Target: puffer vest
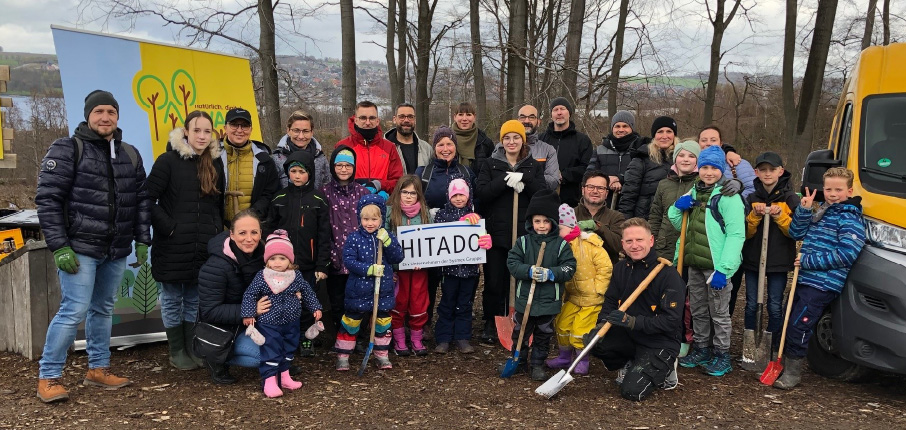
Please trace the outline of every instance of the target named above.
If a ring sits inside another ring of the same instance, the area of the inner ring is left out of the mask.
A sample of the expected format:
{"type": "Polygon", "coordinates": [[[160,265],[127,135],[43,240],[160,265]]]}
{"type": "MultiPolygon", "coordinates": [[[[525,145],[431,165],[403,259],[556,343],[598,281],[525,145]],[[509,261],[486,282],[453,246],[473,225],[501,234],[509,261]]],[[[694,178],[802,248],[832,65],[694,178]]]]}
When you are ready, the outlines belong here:
{"type": "Polygon", "coordinates": [[[696,206],[694,206],[690,214],[687,229],[685,252],[685,264],[699,269],[714,269],[706,228],[706,223],[707,205],[713,187],[709,187],[705,190],[696,190],[696,206]]]}

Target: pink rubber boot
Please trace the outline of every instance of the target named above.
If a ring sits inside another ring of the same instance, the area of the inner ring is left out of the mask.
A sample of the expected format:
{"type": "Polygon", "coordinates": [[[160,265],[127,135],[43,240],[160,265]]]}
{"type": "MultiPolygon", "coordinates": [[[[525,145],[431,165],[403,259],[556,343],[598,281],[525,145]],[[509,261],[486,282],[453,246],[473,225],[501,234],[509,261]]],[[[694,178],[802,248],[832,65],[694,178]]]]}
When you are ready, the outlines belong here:
{"type": "Polygon", "coordinates": [[[289,370],[284,370],[280,375],[280,386],[285,389],[294,390],[301,388],[304,384],[302,382],[293,380],[290,375],[289,370]]]}
{"type": "Polygon", "coordinates": [[[549,368],[554,369],[563,369],[569,367],[572,361],[573,353],[574,349],[569,346],[559,346],[559,355],[556,357],[545,361],[545,363],[549,368]]]}
{"type": "Polygon", "coordinates": [[[410,336],[412,344],[412,350],[416,356],[424,356],[428,355],[428,351],[423,343],[423,330],[410,330],[410,336]]]}
{"type": "Polygon", "coordinates": [[[409,356],[410,352],[406,343],[406,337],[405,328],[392,329],[393,347],[394,353],[399,356],[409,356]]]}
{"type": "Polygon", "coordinates": [[[277,378],[276,376],[271,376],[265,380],[263,390],[265,395],[269,398],[273,398],[282,396],[283,394],[282,390],[278,387],[277,378]]]}

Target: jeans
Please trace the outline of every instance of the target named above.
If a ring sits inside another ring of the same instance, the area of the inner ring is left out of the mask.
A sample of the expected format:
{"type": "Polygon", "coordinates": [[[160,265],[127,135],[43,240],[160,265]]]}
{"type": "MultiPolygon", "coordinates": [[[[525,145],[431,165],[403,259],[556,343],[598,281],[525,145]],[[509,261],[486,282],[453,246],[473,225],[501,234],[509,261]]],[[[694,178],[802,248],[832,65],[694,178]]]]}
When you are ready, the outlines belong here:
{"type": "Polygon", "coordinates": [[[161,283],[161,288],[160,301],[162,321],[165,328],[172,328],[179,327],[185,321],[193,323],[197,320],[199,301],[198,288],[197,283],[161,283]]]}
{"type": "Polygon", "coordinates": [[[240,332],[235,339],[233,347],[233,353],[226,364],[242,367],[257,368],[260,364],[260,349],[259,345],[255,344],[250,337],[246,336],[244,328],[240,328],[240,332]]]}
{"type": "MultiPolygon", "coordinates": [[[[771,272],[766,274],[766,282],[765,286],[766,294],[766,305],[769,318],[766,330],[772,333],[779,346],[779,337],[783,321],[783,311],[782,307],[783,295],[787,281],[787,272],[771,272]]],[[[746,290],[745,325],[745,329],[755,329],[757,324],[756,318],[758,289],[758,271],[745,270],[746,290]]]]}
{"type": "Polygon", "coordinates": [[[125,270],[126,258],[114,260],[93,258],[86,255],[76,254],[79,263],[78,272],[71,274],[58,269],[62,297],[59,309],[49,325],[40,365],[39,378],[44,379],[60,378],[66,361],[68,349],[74,342],[79,324],[85,320],[85,330],[89,360],[89,369],[110,367],[110,341],[115,298],[125,270]]]}

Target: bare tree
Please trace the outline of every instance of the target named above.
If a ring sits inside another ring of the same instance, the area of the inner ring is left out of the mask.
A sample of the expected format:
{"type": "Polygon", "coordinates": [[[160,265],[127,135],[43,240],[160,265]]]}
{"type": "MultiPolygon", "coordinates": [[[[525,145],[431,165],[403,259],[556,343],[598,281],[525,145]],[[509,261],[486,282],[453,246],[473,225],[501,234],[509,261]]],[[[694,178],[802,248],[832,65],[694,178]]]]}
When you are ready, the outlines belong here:
{"type": "Polygon", "coordinates": [[[388,78],[390,86],[391,105],[395,106],[402,102],[402,97],[398,94],[402,88],[402,81],[399,80],[398,75],[396,60],[395,44],[397,35],[396,30],[397,21],[396,0],[388,0],[387,5],[386,40],[385,52],[386,64],[388,72],[388,78]]]}
{"type": "Polygon", "coordinates": [[[629,0],[621,0],[618,20],[613,51],[613,56],[612,65],[610,73],[610,84],[608,90],[608,114],[611,118],[617,111],[617,94],[620,74],[623,58],[622,59],[624,38],[629,6],[629,0]]]}
{"type": "Polygon", "coordinates": [[[522,102],[525,98],[526,41],[527,25],[527,10],[528,6],[526,0],[510,0],[510,31],[507,45],[508,51],[506,112],[507,116],[511,117],[515,116],[516,104],[522,102]]]}
{"type": "Polygon", "coordinates": [[[882,15],[883,37],[883,41],[882,45],[889,45],[890,41],[890,0],[884,0],[883,7],[882,15]]]}
{"type": "Polygon", "coordinates": [[[481,44],[481,39],[479,9],[479,0],[470,0],[469,16],[470,22],[470,31],[472,62],[472,74],[474,79],[475,93],[478,114],[479,118],[487,118],[487,98],[485,84],[483,60],[482,59],[483,52],[481,44]]]}
{"type": "Polygon", "coordinates": [[[356,72],[355,36],[354,13],[353,4],[352,0],[340,0],[341,18],[342,46],[342,111],[352,116],[354,113],[357,93],[356,72]]]}
{"type": "Polygon", "coordinates": [[[585,0],[571,0],[568,23],[566,49],[563,67],[561,93],[566,96],[574,105],[578,98],[577,91],[577,81],[583,29],[586,9],[586,4],[585,0]]]}
{"type": "Polygon", "coordinates": [[[396,26],[397,38],[397,73],[398,85],[396,97],[398,101],[394,102],[394,107],[398,104],[406,101],[405,90],[405,85],[407,73],[408,33],[408,6],[406,0],[396,0],[398,4],[398,21],[396,26]]]}
{"type": "Polygon", "coordinates": [[[790,144],[795,140],[797,114],[795,101],[793,80],[795,51],[795,44],[797,28],[797,0],[786,0],[785,23],[783,50],[781,96],[783,104],[784,136],[790,144]]]}
{"type": "Polygon", "coordinates": [[[728,13],[725,9],[727,0],[715,0],[715,7],[713,11],[709,0],[705,0],[705,4],[709,20],[714,30],[710,50],[709,76],[707,84],[703,117],[703,125],[709,125],[713,120],[714,105],[721,60],[725,52],[721,52],[721,46],[724,34],[727,27],[735,16],[741,5],[742,0],[730,0],[732,5],[728,13]]]}
{"type": "Polygon", "coordinates": [[[874,24],[876,7],[877,7],[877,0],[869,0],[868,6],[868,10],[866,14],[865,27],[863,35],[862,40],[861,48],[864,50],[871,45],[874,24]]]}

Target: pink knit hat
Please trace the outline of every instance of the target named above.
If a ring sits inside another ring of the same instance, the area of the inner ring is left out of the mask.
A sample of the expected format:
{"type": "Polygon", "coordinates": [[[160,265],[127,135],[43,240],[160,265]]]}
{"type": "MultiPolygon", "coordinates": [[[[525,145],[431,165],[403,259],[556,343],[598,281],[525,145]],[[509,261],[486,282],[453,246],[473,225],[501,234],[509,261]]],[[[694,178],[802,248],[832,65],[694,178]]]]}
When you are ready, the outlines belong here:
{"type": "Polygon", "coordinates": [[[290,263],[294,263],[294,252],[292,243],[288,238],[286,230],[278,229],[268,236],[265,244],[264,259],[265,262],[275,255],[282,255],[289,259],[290,263]]]}
{"type": "Polygon", "coordinates": [[[451,181],[449,185],[448,192],[448,197],[451,198],[458,194],[463,194],[468,198],[470,194],[468,185],[463,178],[458,178],[451,181]]]}
{"type": "Polygon", "coordinates": [[[577,219],[575,211],[572,207],[567,204],[563,204],[558,208],[559,220],[559,224],[571,228],[577,226],[577,219]]]}

